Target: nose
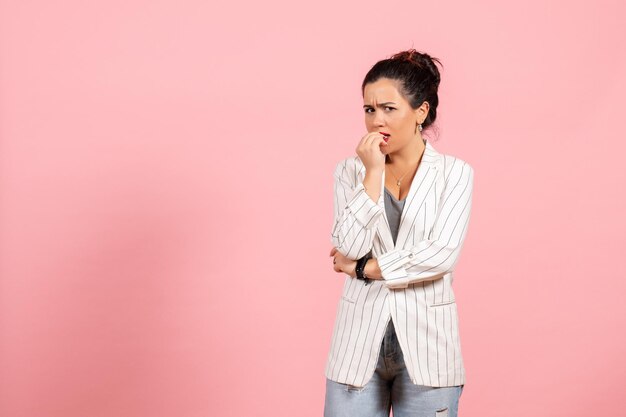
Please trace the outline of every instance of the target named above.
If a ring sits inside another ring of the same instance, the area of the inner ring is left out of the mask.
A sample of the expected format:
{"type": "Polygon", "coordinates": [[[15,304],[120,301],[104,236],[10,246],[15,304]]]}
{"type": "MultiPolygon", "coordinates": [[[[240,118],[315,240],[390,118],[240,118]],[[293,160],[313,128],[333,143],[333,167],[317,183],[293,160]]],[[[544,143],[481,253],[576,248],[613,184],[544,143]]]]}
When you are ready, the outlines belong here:
{"type": "Polygon", "coordinates": [[[376,112],[376,114],[374,118],[374,124],[379,127],[383,127],[385,125],[384,120],[384,115],[381,113],[383,112],[376,112]]]}

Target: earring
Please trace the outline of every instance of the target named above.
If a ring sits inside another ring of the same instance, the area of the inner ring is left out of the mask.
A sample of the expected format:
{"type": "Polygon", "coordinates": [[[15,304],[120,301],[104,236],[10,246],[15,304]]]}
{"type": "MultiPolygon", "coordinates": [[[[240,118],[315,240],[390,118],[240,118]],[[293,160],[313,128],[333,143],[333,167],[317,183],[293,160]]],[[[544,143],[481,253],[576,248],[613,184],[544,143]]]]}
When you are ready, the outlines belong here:
{"type": "Polygon", "coordinates": [[[421,122],[418,126],[419,131],[421,132],[423,128],[422,129],[422,125],[421,122]]]}

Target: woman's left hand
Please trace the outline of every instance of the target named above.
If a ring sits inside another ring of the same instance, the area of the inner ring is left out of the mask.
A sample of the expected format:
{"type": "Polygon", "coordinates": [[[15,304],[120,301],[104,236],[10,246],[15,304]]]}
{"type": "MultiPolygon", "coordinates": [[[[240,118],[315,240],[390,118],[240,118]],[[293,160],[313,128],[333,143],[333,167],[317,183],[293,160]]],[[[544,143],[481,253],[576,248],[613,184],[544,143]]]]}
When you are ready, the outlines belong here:
{"type": "Polygon", "coordinates": [[[338,249],[334,247],[333,248],[330,253],[330,256],[334,258],[334,263],[333,267],[336,272],[343,272],[348,274],[355,279],[356,275],[355,269],[357,262],[356,260],[352,260],[346,257],[336,250],[338,249]]]}

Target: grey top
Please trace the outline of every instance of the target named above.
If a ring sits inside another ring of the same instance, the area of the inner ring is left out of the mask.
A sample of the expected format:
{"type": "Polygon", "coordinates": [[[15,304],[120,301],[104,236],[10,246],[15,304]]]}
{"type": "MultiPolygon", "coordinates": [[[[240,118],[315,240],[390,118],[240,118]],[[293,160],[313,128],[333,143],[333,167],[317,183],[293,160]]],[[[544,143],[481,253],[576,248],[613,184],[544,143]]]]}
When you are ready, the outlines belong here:
{"type": "Polygon", "coordinates": [[[384,198],[386,216],[387,216],[394,243],[395,244],[397,236],[402,212],[406,201],[406,196],[403,200],[398,200],[393,194],[384,187],[385,195],[385,200],[384,198]]]}
{"type": "MultiPolygon", "coordinates": [[[[395,244],[397,237],[402,212],[406,201],[406,197],[401,200],[396,199],[395,196],[384,187],[385,195],[384,201],[385,207],[386,216],[387,216],[394,243],[395,244]]],[[[370,257],[373,255],[371,250],[367,255],[370,257]]]]}

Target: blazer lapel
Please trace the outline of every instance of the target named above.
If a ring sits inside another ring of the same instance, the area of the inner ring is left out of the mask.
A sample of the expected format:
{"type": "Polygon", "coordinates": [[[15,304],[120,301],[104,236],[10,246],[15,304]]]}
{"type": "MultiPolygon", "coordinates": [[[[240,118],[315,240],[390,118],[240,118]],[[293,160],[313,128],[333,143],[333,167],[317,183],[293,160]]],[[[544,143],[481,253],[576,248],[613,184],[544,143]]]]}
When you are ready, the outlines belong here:
{"type": "MultiPolygon", "coordinates": [[[[430,142],[426,141],[426,145],[422,159],[410,186],[406,201],[401,217],[396,243],[394,244],[386,212],[384,212],[381,220],[376,227],[376,231],[380,239],[383,253],[395,249],[405,247],[416,220],[421,211],[425,209],[425,200],[432,191],[435,195],[434,203],[438,208],[440,196],[444,186],[443,159],[442,155],[433,148],[430,142]]],[[[385,174],[383,170],[380,194],[377,204],[385,210],[385,174]]],[[[364,167],[361,162],[358,177],[363,180],[365,173],[364,167]]],[[[425,236],[429,235],[434,219],[430,219],[425,236]]]]}
{"type": "MultiPolygon", "coordinates": [[[[383,253],[388,251],[394,248],[393,236],[392,236],[386,212],[384,212],[382,216],[382,220],[378,224],[377,231],[380,239],[382,243],[382,247],[383,253]]],[[[380,196],[378,201],[378,205],[385,209],[384,199],[385,197],[385,171],[383,171],[382,180],[382,184],[380,192],[380,196]]]]}

